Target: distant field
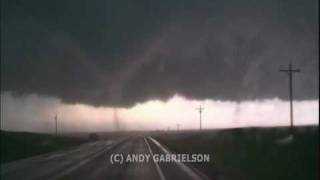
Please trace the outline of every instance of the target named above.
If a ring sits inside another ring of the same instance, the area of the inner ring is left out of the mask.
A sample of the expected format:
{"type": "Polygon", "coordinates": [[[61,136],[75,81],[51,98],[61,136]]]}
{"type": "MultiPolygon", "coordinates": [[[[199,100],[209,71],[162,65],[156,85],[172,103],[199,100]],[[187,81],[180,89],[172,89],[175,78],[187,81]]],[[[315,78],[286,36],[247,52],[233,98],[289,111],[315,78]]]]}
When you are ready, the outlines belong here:
{"type": "Polygon", "coordinates": [[[88,141],[84,138],[73,137],[59,136],[58,137],[48,134],[31,133],[23,132],[13,132],[1,131],[0,137],[1,149],[1,163],[7,162],[24,158],[40,154],[46,153],[65,148],[81,144],[88,141]]]}
{"type": "Polygon", "coordinates": [[[287,128],[254,128],[240,129],[218,130],[207,130],[200,133],[195,131],[182,132],[161,133],[154,135],[155,138],[172,150],[177,153],[209,153],[211,157],[211,163],[201,163],[194,165],[214,179],[249,180],[316,180],[319,176],[319,147],[318,126],[315,127],[311,126],[309,127],[303,127],[295,128],[293,137],[288,136],[289,132],[287,128]]]}

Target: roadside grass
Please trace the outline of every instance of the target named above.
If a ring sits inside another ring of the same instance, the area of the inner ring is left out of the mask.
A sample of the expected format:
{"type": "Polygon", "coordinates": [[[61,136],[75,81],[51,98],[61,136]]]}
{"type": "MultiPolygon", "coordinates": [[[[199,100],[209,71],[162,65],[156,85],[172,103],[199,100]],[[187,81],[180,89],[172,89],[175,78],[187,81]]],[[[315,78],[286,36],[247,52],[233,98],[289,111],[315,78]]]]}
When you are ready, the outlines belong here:
{"type": "Polygon", "coordinates": [[[208,130],[200,132],[195,131],[157,134],[154,137],[176,153],[206,153],[210,154],[210,163],[199,163],[194,165],[214,179],[257,180],[316,180],[319,176],[319,147],[318,126],[311,126],[309,127],[299,127],[294,129],[294,136],[290,138],[288,128],[252,128],[221,130],[208,130]]]}
{"type": "Polygon", "coordinates": [[[54,151],[73,146],[78,145],[82,143],[87,142],[87,139],[81,138],[70,137],[60,136],[56,136],[48,134],[33,133],[25,132],[16,132],[0,131],[1,154],[0,163],[4,163],[37,155],[54,151]]]}

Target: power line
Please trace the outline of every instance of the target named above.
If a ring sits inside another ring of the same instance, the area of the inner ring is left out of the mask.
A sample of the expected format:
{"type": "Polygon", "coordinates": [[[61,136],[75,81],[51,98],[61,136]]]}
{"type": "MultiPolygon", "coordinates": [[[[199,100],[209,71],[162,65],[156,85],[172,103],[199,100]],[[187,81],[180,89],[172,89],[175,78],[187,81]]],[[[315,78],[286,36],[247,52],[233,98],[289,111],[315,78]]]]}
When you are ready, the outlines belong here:
{"type": "Polygon", "coordinates": [[[292,88],[293,80],[293,73],[301,72],[300,71],[300,69],[293,69],[291,64],[290,63],[288,69],[280,69],[280,72],[284,72],[288,74],[289,76],[289,89],[290,105],[290,128],[292,132],[293,126],[293,86],[292,88]]]}

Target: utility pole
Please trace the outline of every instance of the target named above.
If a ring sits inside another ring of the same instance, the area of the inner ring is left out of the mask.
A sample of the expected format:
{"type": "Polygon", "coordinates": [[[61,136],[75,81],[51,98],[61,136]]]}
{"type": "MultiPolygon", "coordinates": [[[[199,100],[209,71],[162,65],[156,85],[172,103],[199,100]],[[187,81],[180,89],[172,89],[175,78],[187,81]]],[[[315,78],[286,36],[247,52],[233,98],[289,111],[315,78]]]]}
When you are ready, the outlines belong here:
{"type": "Polygon", "coordinates": [[[290,106],[290,129],[292,133],[293,127],[293,86],[292,88],[293,80],[293,73],[301,72],[300,71],[300,69],[293,69],[291,64],[290,62],[288,69],[280,69],[280,72],[284,72],[288,74],[289,76],[289,90],[290,106]]]}
{"type": "Polygon", "coordinates": [[[201,107],[201,104],[199,108],[198,107],[200,118],[200,132],[202,129],[202,113],[204,109],[204,108],[201,107]]]}
{"type": "Polygon", "coordinates": [[[58,122],[58,116],[56,112],[54,119],[55,121],[55,133],[56,137],[58,133],[57,120],[58,122]]]}

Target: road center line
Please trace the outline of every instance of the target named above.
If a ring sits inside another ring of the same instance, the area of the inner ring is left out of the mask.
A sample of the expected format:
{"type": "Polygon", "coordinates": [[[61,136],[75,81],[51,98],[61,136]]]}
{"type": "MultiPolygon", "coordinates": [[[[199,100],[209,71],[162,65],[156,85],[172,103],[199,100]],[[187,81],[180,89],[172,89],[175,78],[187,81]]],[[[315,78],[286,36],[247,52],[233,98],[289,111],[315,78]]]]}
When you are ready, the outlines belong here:
{"type": "MultiPolygon", "coordinates": [[[[154,161],[153,158],[152,159],[154,163],[156,168],[161,180],[166,180],[166,179],[162,171],[157,162],[154,161]]],[[[153,153],[149,144],[146,139],[145,137],[144,140],[148,148],[151,155],[151,157],[153,157],[153,153]]]]}

